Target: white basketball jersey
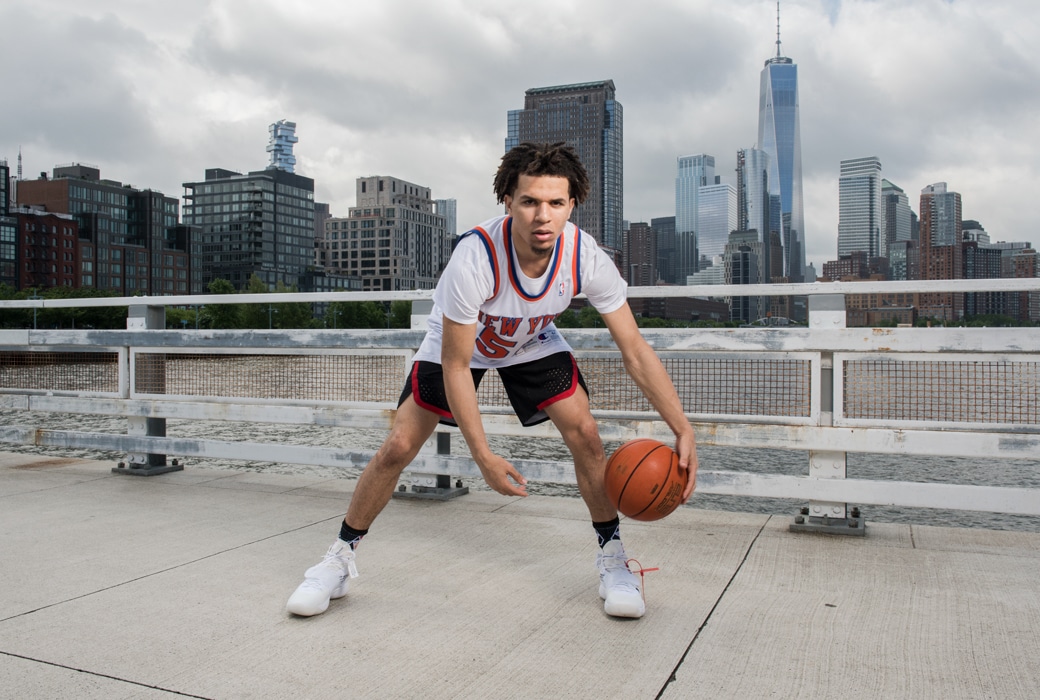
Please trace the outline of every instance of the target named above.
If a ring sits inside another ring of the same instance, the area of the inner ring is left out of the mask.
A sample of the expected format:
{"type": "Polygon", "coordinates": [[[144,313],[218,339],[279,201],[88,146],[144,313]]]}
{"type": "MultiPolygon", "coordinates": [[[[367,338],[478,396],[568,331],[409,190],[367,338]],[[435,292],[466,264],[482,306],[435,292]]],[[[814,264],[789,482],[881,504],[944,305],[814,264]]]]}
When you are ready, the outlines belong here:
{"type": "Polygon", "coordinates": [[[477,324],[477,337],[470,367],[490,368],[526,362],[561,351],[570,351],[570,347],[556,329],[553,320],[567,308],[575,295],[584,292],[599,313],[610,313],[625,304],[627,286],[610,259],[593,238],[569,222],[557,242],[546,272],[536,280],[524,275],[516,261],[512,241],[510,217],[497,217],[463,234],[433,294],[434,305],[429,321],[429,330],[414,359],[440,363],[443,315],[460,324],[477,324]]]}

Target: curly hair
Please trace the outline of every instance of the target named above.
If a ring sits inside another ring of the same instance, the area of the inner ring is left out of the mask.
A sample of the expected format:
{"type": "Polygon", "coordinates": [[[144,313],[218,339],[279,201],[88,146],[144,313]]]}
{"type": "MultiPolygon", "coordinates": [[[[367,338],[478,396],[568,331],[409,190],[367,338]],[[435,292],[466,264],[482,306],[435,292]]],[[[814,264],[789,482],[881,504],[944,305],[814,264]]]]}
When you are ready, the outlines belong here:
{"type": "Polygon", "coordinates": [[[563,142],[548,144],[540,144],[525,142],[513,148],[503,156],[495,177],[493,187],[498,202],[502,203],[507,195],[511,197],[517,186],[521,175],[538,176],[554,176],[567,178],[569,185],[569,195],[579,203],[583,202],[587,196],[590,188],[588,174],[574,150],[563,142]]]}

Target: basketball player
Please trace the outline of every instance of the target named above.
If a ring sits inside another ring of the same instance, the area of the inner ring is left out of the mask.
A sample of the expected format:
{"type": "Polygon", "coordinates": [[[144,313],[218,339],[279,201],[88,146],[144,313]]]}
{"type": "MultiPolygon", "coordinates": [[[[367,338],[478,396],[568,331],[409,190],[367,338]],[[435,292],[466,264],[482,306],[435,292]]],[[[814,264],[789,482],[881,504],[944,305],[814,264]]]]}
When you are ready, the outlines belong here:
{"type": "Polygon", "coordinates": [[[600,593],[607,615],[639,618],[645,611],[639,578],[629,570],[619,534],[619,517],[604,489],[606,458],[583,379],[570,348],[552,322],[581,291],[601,314],[621,354],[627,371],[675,435],[680,468],[689,470],[688,484],[681,498],[685,502],[694,488],[697,465],[694,432],[685,417],[676,391],[660,360],[641,335],[626,300],[626,285],[613,263],[592,238],[568,221],[575,204],[584,200],[589,190],[589,179],[576,154],[567,146],[523,143],[504,155],[494,181],[494,191],[508,214],[488,221],[462,236],[434,292],[428,332],[414,358],[391,432],[360,476],[338,537],[322,561],[305,571],[305,579],[286,603],[288,612],[305,617],[325,612],[331,600],[346,595],[350,578],[356,577],[355,548],[391,497],[401,473],[440,423],[458,426],[489,488],[508,496],[527,496],[525,479],[510,462],[490,451],[477,405],[476,386],[487,369],[498,370],[515,413],[525,426],[552,420],[572,454],[580,493],[588,508],[601,550],[597,557],[600,593]]]}

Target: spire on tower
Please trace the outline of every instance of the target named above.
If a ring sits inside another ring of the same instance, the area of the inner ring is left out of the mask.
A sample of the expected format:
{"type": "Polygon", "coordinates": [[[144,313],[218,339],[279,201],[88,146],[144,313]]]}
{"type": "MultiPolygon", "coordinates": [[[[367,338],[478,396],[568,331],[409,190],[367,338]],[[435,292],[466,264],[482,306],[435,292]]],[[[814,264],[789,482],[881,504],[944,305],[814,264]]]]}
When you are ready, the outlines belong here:
{"type": "Polygon", "coordinates": [[[782,56],[781,48],[780,31],[780,4],[779,0],[777,2],[777,41],[776,39],[777,52],[776,57],[779,58],[782,56]]]}

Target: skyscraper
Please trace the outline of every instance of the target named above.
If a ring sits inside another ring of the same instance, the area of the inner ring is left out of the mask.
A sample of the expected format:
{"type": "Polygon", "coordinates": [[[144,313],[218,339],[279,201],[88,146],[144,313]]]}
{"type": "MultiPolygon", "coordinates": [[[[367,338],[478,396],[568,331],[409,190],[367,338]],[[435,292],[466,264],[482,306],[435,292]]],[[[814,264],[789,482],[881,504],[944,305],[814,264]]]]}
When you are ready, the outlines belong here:
{"type": "Polygon", "coordinates": [[[573,222],[591,235],[604,247],[619,253],[622,244],[623,192],[623,121],[622,106],[615,98],[615,87],[612,80],[529,89],[525,92],[524,109],[509,111],[507,117],[506,151],[522,142],[564,142],[575,149],[590,178],[590,192],[585,202],[577,206],[571,217],[573,222]]]}
{"type": "MultiPolygon", "coordinates": [[[[963,277],[963,256],[961,242],[962,214],[960,193],[948,191],[946,182],[940,182],[923,188],[920,197],[920,244],[919,253],[921,278],[927,280],[958,279],[963,277]]],[[[947,293],[922,294],[920,298],[920,314],[947,320],[960,318],[963,311],[963,294],[947,293]]]]}
{"type": "Polygon", "coordinates": [[[805,261],[804,225],[797,67],[791,59],[782,55],[779,28],[779,10],[778,6],[776,56],[766,60],[760,81],[758,147],[770,155],[769,184],[770,192],[779,196],[784,275],[794,282],[803,282],[805,261]]]}
{"type": "Polygon", "coordinates": [[[674,215],[666,217],[658,217],[651,219],[651,226],[657,238],[657,269],[659,279],[669,284],[686,284],[685,279],[681,281],[676,279],[676,250],[675,219],[674,215]]]}
{"type": "Polygon", "coordinates": [[[680,156],[677,160],[677,172],[675,182],[675,218],[676,252],[675,275],[678,284],[685,284],[686,277],[698,271],[698,220],[700,205],[700,188],[715,181],[715,157],[705,154],[680,156]]]}
{"type": "Polygon", "coordinates": [[[912,213],[905,192],[900,188],[886,179],[882,179],[883,225],[883,237],[885,241],[886,253],[891,257],[891,247],[894,243],[911,240],[912,221],[912,213]]]}
{"type": "Polygon", "coordinates": [[[763,267],[760,278],[765,283],[783,279],[783,254],[781,240],[779,195],[770,193],[769,183],[770,157],[765,151],[755,148],[737,150],[737,202],[738,208],[737,231],[755,231],[763,245],[761,260],[763,267]]]}
{"type": "Polygon", "coordinates": [[[839,179],[839,216],[837,250],[839,258],[855,251],[865,252],[868,259],[887,256],[887,250],[882,232],[884,220],[883,214],[881,164],[877,156],[866,157],[841,161],[839,179]]]}
{"type": "MultiPolygon", "coordinates": [[[[715,182],[701,187],[698,196],[698,212],[697,247],[699,259],[711,260],[715,256],[722,255],[728,242],[730,233],[738,229],[738,209],[736,188],[732,184],[719,182],[720,178],[716,175],[715,182]]],[[[699,263],[698,268],[704,266],[699,263]]]]}

